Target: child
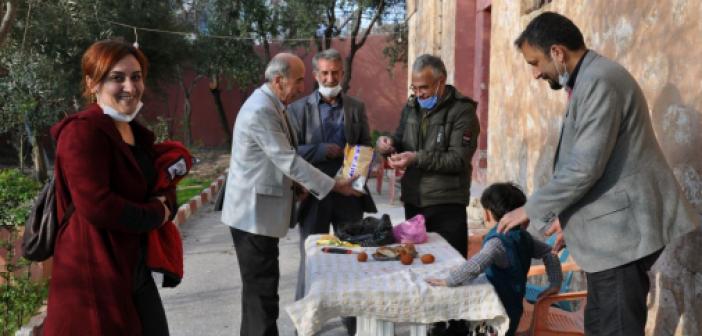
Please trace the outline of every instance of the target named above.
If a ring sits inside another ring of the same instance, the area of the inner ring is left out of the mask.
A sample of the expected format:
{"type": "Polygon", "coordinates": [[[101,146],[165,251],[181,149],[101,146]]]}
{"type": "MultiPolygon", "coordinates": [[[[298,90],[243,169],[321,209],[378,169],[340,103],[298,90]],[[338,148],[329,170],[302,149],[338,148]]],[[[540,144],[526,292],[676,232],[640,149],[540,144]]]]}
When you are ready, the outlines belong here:
{"type": "Polygon", "coordinates": [[[562,280],[562,274],[559,260],[556,255],[551,253],[552,247],[533,238],[529,233],[517,227],[503,234],[499,234],[496,230],[497,224],[503,215],[512,210],[520,207],[526,203],[526,196],[518,187],[510,183],[497,183],[488,187],[481,196],[481,204],[484,209],[485,222],[491,229],[485,237],[480,252],[459,266],[449,270],[448,278],[443,279],[429,278],[425,279],[429,284],[437,286],[456,286],[466,281],[474,278],[484,271],[497,292],[507,312],[510,321],[507,336],[514,335],[523,311],[522,303],[525,294],[526,276],[531,264],[531,258],[542,258],[547,271],[550,286],[540,294],[538,298],[559,292],[562,280]]]}

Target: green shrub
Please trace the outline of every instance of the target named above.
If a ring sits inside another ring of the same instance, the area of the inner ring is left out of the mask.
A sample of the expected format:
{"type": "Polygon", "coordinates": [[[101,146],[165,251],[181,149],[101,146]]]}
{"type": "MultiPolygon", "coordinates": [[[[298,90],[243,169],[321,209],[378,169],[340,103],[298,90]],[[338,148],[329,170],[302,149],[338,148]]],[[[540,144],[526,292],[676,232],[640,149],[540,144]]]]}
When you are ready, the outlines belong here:
{"type": "Polygon", "coordinates": [[[17,169],[4,169],[0,171],[0,226],[22,226],[26,220],[30,210],[32,200],[38,192],[41,186],[40,184],[31,178],[24,175],[17,169]]]}
{"type": "Polygon", "coordinates": [[[0,302],[2,302],[2,311],[0,311],[0,335],[14,335],[17,330],[31,318],[42,304],[48,293],[48,286],[46,282],[36,283],[31,281],[27,278],[15,278],[12,285],[6,284],[0,285],[0,302]]]}
{"type": "Polygon", "coordinates": [[[0,173],[0,229],[10,233],[7,239],[0,240],[0,250],[6,250],[7,254],[4,259],[8,264],[0,266],[0,277],[4,281],[0,288],[0,335],[13,335],[16,330],[31,317],[42,303],[47,294],[47,283],[35,283],[30,280],[29,266],[30,262],[20,258],[15,258],[14,244],[19,238],[20,229],[26,220],[30,210],[32,201],[42,186],[39,183],[21,173],[18,169],[2,169],[0,173]]]}

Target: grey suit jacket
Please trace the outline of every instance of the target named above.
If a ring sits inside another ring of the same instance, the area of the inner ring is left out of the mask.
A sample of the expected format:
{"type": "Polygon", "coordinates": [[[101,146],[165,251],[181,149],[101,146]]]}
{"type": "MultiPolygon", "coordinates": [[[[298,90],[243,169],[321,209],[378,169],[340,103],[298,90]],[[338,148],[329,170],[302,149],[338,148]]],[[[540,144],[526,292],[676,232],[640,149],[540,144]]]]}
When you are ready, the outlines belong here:
{"type": "Polygon", "coordinates": [[[639,259],[660,249],[673,240],[695,229],[699,224],[699,216],[685,198],[663,154],[654,134],[645,97],[634,78],[620,65],[589,50],[583,61],[564,117],[551,180],[531,196],[525,207],[533,228],[544,231],[556,215],[560,217],[567,245],[577,263],[587,272],[596,272],[616,267],[639,259]]]}
{"type": "MultiPolygon", "coordinates": [[[[298,153],[314,166],[326,162],[326,146],[323,142],[318,91],[315,91],[311,94],[298,100],[289,106],[288,113],[292,127],[298,140],[298,153]]],[[[370,133],[364,104],[354,97],[342,93],[341,98],[344,116],[344,131],[347,144],[356,145],[372,146],[370,133]]],[[[362,198],[364,211],[369,212],[377,212],[376,207],[368,191],[362,198]]]]}
{"type": "Polygon", "coordinates": [[[265,83],[249,97],[238,113],[233,136],[232,151],[222,214],[222,221],[229,226],[251,233],[280,238],[285,236],[290,226],[293,202],[292,182],[296,181],[308,190],[311,195],[320,199],[326,196],[334,186],[334,180],[310,164],[297,154],[295,149],[296,137],[289,129],[283,105],[265,83]]]}

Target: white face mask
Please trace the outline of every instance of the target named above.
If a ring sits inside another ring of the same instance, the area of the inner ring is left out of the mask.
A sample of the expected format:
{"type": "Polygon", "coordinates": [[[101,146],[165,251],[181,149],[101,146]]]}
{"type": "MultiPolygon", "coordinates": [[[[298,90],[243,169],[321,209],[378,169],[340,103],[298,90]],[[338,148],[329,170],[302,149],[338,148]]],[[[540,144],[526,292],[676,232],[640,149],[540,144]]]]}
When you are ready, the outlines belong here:
{"type": "Polygon", "coordinates": [[[330,98],[335,98],[340,93],[342,89],[339,83],[336,86],[332,87],[327,87],[319,83],[319,91],[322,96],[329,99],[330,98]]]}
{"type": "Polygon", "coordinates": [[[563,87],[566,87],[570,77],[569,78],[570,75],[567,70],[567,68],[564,64],[564,70],[562,74],[560,71],[556,61],[553,53],[551,53],[551,56],[554,61],[554,65],[558,74],[558,80],[559,84],[563,87]]]}
{"type": "Polygon", "coordinates": [[[139,101],[134,112],[128,115],[119,112],[113,108],[109,106],[101,104],[97,104],[102,108],[104,114],[110,116],[113,120],[121,122],[125,122],[129,123],[135,118],[143,106],[143,102],[139,101]]]}

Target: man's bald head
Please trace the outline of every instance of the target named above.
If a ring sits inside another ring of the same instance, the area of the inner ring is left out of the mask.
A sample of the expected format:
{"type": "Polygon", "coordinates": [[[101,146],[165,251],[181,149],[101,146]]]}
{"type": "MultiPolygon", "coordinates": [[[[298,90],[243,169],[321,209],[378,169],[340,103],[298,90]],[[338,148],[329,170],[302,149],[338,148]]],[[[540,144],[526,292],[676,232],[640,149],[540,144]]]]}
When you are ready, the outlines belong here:
{"type": "Polygon", "coordinates": [[[265,72],[265,77],[266,81],[271,82],[275,76],[289,77],[291,68],[294,66],[301,66],[304,70],[304,64],[302,60],[297,56],[293,54],[289,53],[279,53],[274,56],[270,61],[267,66],[265,72]]]}
{"type": "Polygon", "coordinates": [[[291,103],[299,95],[303,92],[304,86],[304,79],[305,67],[303,61],[296,55],[289,53],[279,53],[272,58],[266,68],[265,73],[265,77],[271,88],[281,101],[286,105],[291,103]]]}

